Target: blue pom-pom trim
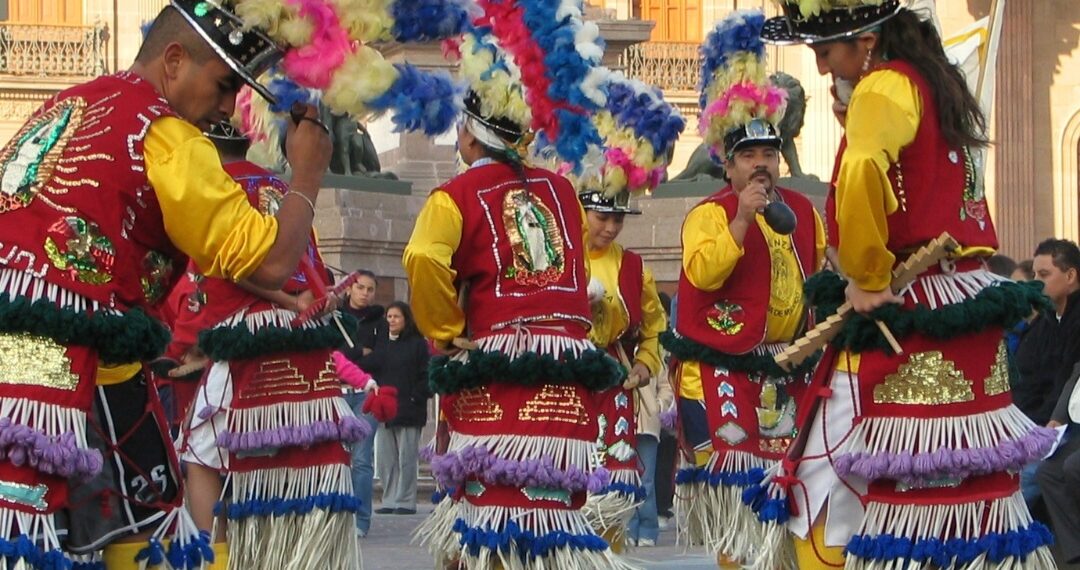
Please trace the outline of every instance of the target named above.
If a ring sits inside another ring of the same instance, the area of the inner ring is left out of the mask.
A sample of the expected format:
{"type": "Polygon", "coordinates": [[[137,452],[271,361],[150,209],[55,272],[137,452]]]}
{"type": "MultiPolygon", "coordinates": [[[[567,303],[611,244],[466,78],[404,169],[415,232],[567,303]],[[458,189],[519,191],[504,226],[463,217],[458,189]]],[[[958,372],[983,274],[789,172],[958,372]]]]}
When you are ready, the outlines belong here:
{"type": "Polygon", "coordinates": [[[54,550],[44,552],[32,541],[25,535],[20,535],[12,539],[0,538],[0,556],[6,562],[12,564],[22,560],[36,570],[71,570],[74,564],[62,551],[54,550]]]}
{"type": "Polygon", "coordinates": [[[727,486],[746,487],[760,483],[765,478],[765,471],[761,468],[754,468],[744,471],[720,471],[712,472],[704,467],[687,467],[679,470],[676,475],[676,484],[707,483],[711,486],[727,486]]]}
{"type": "Polygon", "coordinates": [[[673,107],[664,101],[660,92],[654,88],[651,93],[639,91],[630,82],[612,81],[608,87],[608,98],[606,107],[612,114],[619,127],[631,129],[636,137],[648,140],[652,146],[656,156],[664,156],[674,144],[685,127],[685,119],[679,115],[673,107]]]}
{"type": "Polygon", "coordinates": [[[755,9],[754,11],[740,11],[733,13],[722,21],[710,32],[701,48],[702,65],[700,106],[703,110],[707,105],[705,90],[711,82],[716,71],[727,64],[727,60],[736,53],[751,52],[759,58],[764,57],[765,47],[760,35],[765,21],[765,14],[755,9]]]}
{"type": "Polygon", "coordinates": [[[172,568],[177,569],[197,570],[202,567],[204,562],[208,564],[214,562],[214,553],[211,542],[209,531],[200,530],[198,535],[191,536],[185,545],[181,545],[179,540],[172,540],[168,550],[167,557],[172,568]]]}
{"type": "Polygon", "coordinates": [[[396,131],[421,131],[430,136],[444,133],[454,126],[463,103],[464,85],[457,83],[446,71],[426,72],[408,64],[393,64],[398,72],[398,77],[387,91],[378,97],[365,104],[375,112],[391,111],[396,131]]]}
{"type": "Polygon", "coordinates": [[[641,501],[645,499],[647,492],[644,486],[621,482],[613,482],[594,494],[601,495],[613,492],[628,496],[632,496],[635,501],[641,501]]]}
{"type": "Polygon", "coordinates": [[[788,502],[786,497],[778,498],[773,498],[769,496],[767,484],[753,483],[744,489],[742,495],[742,501],[756,514],[759,521],[767,523],[772,522],[779,524],[785,524],[790,517],[788,502]]]}
{"type": "Polygon", "coordinates": [[[598,552],[602,552],[608,549],[608,543],[602,538],[594,534],[579,535],[561,531],[555,531],[541,535],[522,529],[515,521],[507,521],[505,530],[501,531],[469,527],[462,518],[454,522],[453,530],[460,535],[459,543],[467,548],[471,556],[478,556],[483,548],[496,552],[509,552],[512,544],[521,554],[523,559],[544,558],[557,549],[566,549],[598,552]]]}
{"type": "Polygon", "coordinates": [[[346,512],[355,513],[359,508],[361,501],[351,494],[331,493],[321,493],[302,498],[294,499],[252,499],[244,501],[231,503],[226,506],[226,512],[229,519],[236,520],[257,516],[283,516],[289,514],[307,514],[316,509],[334,512],[346,512]]]}
{"type": "Polygon", "coordinates": [[[1041,523],[1034,522],[1031,526],[1002,533],[993,532],[974,539],[964,539],[956,538],[945,540],[934,538],[914,539],[885,534],[875,536],[865,535],[854,535],[844,550],[848,555],[878,561],[909,560],[921,563],[930,563],[938,567],[963,567],[985,554],[988,560],[996,564],[1011,559],[1023,561],[1038,548],[1053,545],[1053,537],[1049,529],[1041,523]]]}
{"type": "Polygon", "coordinates": [[[444,489],[437,489],[433,492],[431,496],[431,500],[432,504],[437,504],[443,501],[445,498],[453,496],[455,492],[455,488],[451,487],[444,489]]]}
{"type": "Polygon", "coordinates": [[[470,22],[469,7],[471,3],[466,0],[398,0],[390,7],[394,21],[392,33],[397,41],[403,43],[439,40],[460,35],[468,29],[470,22]]]}

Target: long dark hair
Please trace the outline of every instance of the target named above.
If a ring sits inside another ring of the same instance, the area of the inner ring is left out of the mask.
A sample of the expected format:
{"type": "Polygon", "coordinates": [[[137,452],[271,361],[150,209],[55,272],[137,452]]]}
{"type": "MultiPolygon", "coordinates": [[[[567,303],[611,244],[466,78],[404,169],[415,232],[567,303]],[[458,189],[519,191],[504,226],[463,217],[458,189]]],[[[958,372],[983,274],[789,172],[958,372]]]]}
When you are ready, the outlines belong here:
{"type": "Polygon", "coordinates": [[[950,146],[957,148],[966,146],[975,147],[985,146],[989,141],[986,137],[987,121],[975,96],[970,92],[964,79],[958,68],[950,62],[945,54],[940,36],[931,22],[922,20],[918,15],[907,9],[902,9],[899,13],[882,24],[880,32],[880,47],[885,58],[904,61],[915,67],[929,85],[933,86],[932,95],[939,116],[942,135],[950,146]]]}
{"type": "Polygon", "coordinates": [[[414,336],[421,337],[410,307],[408,303],[401,301],[394,301],[387,306],[386,311],[388,313],[390,309],[397,308],[402,314],[404,318],[404,325],[398,339],[403,339],[410,338],[414,336]]]}

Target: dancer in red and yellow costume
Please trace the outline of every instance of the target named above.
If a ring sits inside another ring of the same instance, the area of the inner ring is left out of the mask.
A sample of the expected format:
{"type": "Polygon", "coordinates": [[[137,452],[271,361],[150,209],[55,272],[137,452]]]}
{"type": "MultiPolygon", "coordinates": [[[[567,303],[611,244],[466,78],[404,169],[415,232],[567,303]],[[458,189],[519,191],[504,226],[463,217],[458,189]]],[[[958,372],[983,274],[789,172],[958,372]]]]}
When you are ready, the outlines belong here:
{"type": "Polygon", "coordinates": [[[141,562],[175,568],[195,567],[212,558],[212,550],[179,506],[178,467],[169,447],[157,394],[137,363],[154,359],[169,339],[166,330],[149,315],[182,272],[189,256],[208,275],[275,288],[283,284],[305,248],[320,177],[329,159],[329,139],[310,117],[290,126],[289,155],[297,164],[291,194],[275,220],[251,208],[241,189],[221,167],[216,151],[200,132],[233,109],[236,92],[283,55],[276,44],[215,4],[177,0],[155,19],[132,69],[68,89],[44,104],[0,153],[0,284],[2,308],[0,410],[3,439],[0,466],[0,542],[9,564],[63,568],[69,553],[87,553],[104,547],[108,568],[133,568],[141,562]],[[167,547],[161,540],[167,532],[175,534],[167,547]],[[58,535],[57,518],[67,532],[58,535]]]}
{"type": "Polygon", "coordinates": [[[786,2],[783,16],[768,22],[763,33],[767,41],[811,44],[821,73],[831,73],[838,86],[834,109],[845,126],[829,202],[830,244],[837,249],[841,276],[826,273],[809,286],[818,320],[831,315],[846,298],[857,314],[849,317],[823,358],[800,411],[801,438],[768,486],[750,490],[745,497],[766,520],[786,524],[797,537],[799,567],[903,568],[1053,568],[1048,529],[1032,520],[1018,489],[1017,472],[1029,461],[1040,459],[1054,440],[1052,431],[1035,426],[1011,404],[1003,331],[1045,302],[1034,288],[1002,280],[987,270],[985,261],[998,244],[981,185],[980,149],[985,145],[985,119],[958,70],[948,61],[934,27],[894,0],[843,2],[786,2]],[[960,244],[945,261],[932,265],[901,291],[891,289],[892,268],[946,231],[960,244]],[[875,319],[891,330],[904,353],[892,351],[875,319]]]}
{"type": "Polygon", "coordinates": [[[618,550],[624,541],[626,522],[648,494],[642,483],[643,465],[637,454],[636,412],[641,405],[657,406],[656,401],[641,401],[635,389],[652,381],[661,367],[658,336],[666,327],[666,315],[660,303],[652,273],[645,267],[641,256],[615,242],[627,215],[641,214],[629,206],[630,195],[647,193],[663,180],[672,147],[686,123],[655,89],[616,74],[608,84],[608,98],[604,108],[592,119],[604,141],[604,163],[594,176],[572,177],[586,215],[589,230],[587,243],[592,273],[589,289],[592,306],[592,329],[588,337],[629,370],[624,384],[599,393],[596,402],[600,432],[598,442],[605,467],[612,473],[610,486],[590,495],[586,510],[594,527],[618,550]]]}
{"type": "Polygon", "coordinates": [[[778,187],[781,139],[774,125],[782,114],[787,94],[768,83],[760,34],[765,18],[758,10],[732,13],[710,33],[703,48],[702,132],[713,156],[723,162],[730,184],[692,208],[682,227],[683,256],[678,295],[675,333],[664,337],[665,346],[680,363],[677,391],[683,438],[693,455],[693,464],[677,473],[677,496],[691,544],[703,544],[726,565],[747,563],[760,553],[765,527],[741,500],[745,487],[762,479],[765,471],[781,458],[795,435],[796,404],[808,381],[808,367],[787,374],[771,358],[799,335],[808,317],[801,293],[803,281],[823,264],[825,244],[823,224],[809,200],[795,191],[778,187]],[[780,223],[771,216],[786,205],[788,217],[780,223]]]}
{"type": "Polygon", "coordinates": [[[581,513],[588,492],[607,486],[606,472],[595,465],[597,425],[592,403],[595,393],[622,382],[626,375],[617,362],[587,340],[591,316],[586,289],[589,280],[584,215],[570,181],[550,171],[528,166],[523,162],[534,126],[564,159],[575,164],[599,139],[586,114],[574,112],[550,95],[562,91],[595,108],[585,75],[598,70],[596,45],[588,41],[558,54],[567,63],[555,77],[534,54],[550,48],[556,37],[587,38],[596,28],[583,24],[572,2],[533,1],[481,3],[486,13],[460,45],[463,74],[471,83],[457,145],[468,170],[433,190],[421,212],[403,258],[410,282],[418,326],[447,355],[433,360],[430,375],[431,389],[440,395],[449,433],[447,449],[432,460],[432,470],[442,488],[451,492],[417,533],[429,544],[439,568],[456,559],[464,569],[626,568],[581,513]],[[557,7],[566,16],[557,27],[548,28],[557,7]]]}

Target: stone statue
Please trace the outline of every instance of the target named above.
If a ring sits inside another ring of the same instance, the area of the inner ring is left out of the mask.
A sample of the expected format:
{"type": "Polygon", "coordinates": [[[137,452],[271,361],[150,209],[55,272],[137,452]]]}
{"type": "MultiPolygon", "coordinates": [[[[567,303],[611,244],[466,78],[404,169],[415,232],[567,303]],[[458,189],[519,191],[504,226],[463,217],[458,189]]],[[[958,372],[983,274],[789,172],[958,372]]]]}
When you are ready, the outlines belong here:
{"type": "Polygon", "coordinates": [[[350,176],[360,176],[376,178],[398,179],[393,172],[382,172],[377,152],[366,128],[349,115],[332,113],[325,105],[320,105],[320,120],[329,128],[333,144],[333,152],[330,164],[330,171],[335,174],[350,176]]]}
{"type": "Polygon", "coordinates": [[[807,100],[804,88],[796,78],[783,72],[777,72],[770,76],[770,81],[776,86],[784,89],[788,92],[787,107],[778,127],[783,141],[781,149],[781,153],[789,168],[790,176],[794,178],[809,178],[817,180],[817,176],[805,174],[801,167],[795,142],[795,138],[799,136],[804,123],[807,100]]]}
{"type": "MultiPolygon", "coordinates": [[[[800,133],[805,120],[805,113],[807,102],[804,88],[796,78],[783,72],[777,72],[770,76],[770,80],[777,86],[787,90],[788,94],[787,108],[778,126],[783,142],[781,153],[789,168],[791,177],[818,180],[817,176],[805,174],[802,170],[794,140],[800,133]]],[[[724,169],[712,159],[705,145],[701,144],[693,152],[684,171],[670,179],[674,181],[700,181],[712,179],[726,180],[724,169]]]]}

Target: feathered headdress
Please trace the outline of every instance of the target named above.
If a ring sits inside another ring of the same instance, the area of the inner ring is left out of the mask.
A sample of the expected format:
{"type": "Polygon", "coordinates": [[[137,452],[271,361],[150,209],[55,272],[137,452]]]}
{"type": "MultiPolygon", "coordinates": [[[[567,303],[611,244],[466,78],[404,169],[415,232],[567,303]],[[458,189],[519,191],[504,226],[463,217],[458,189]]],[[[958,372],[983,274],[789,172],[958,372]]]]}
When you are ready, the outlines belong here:
{"type": "Polygon", "coordinates": [[[446,72],[426,72],[408,64],[390,64],[368,43],[379,41],[409,42],[437,40],[459,34],[465,29],[471,16],[469,2],[463,0],[235,0],[235,10],[246,26],[263,30],[287,50],[279,67],[278,81],[270,81],[269,90],[278,100],[271,110],[285,112],[296,98],[311,98],[310,91],[319,91],[323,103],[333,112],[363,118],[389,112],[398,130],[418,130],[430,135],[445,132],[452,127],[461,107],[461,89],[446,72]]]}
{"type": "Polygon", "coordinates": [[[580,192],[600,192],[603,199],[590,195],[588,200],[582,200],[587,207],[594,205],[594,209],[613,208],[618,210],[631,194],[648,193],[663,181],[674,144],[685,127],[685,121],[675,108],[666,102],[658,89],[616,73],[608,84],[608,98],[604,108],[592,118],[603,140],[604,160],[597,176],[579,176],[574,182],[580,192]]]}
{"type": "Polygon", "coordinates": [[[486,119],[499,117],[513,121],[522,131],[531,130],[536,133],[540,153],[553,152],[577,170],[599,158],[601,138],[589,118],[607,102],[604,87],[609,71],[599,65],[603,50],[596,25],[583,20],[580,0],[478,0],[483,15],[475,21],[476,27],[460,45],[463,73],[479,100],[480,113],[486,119]]]}
{"type": "Polygon", "coordinates": [[[760,36],[765,20],[763,12],[754,10],[734,11],[711,31],[701,49],[702,59],[701,113],[699,129],[713,156],[722,147],[727,154],[746,144],[767,144],[779,147],[781,141],[776,126],[783,114],[787,96],[785,91],[771,84],[767,77],[764,46],[760,36]]]}

